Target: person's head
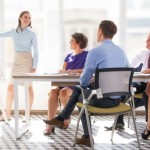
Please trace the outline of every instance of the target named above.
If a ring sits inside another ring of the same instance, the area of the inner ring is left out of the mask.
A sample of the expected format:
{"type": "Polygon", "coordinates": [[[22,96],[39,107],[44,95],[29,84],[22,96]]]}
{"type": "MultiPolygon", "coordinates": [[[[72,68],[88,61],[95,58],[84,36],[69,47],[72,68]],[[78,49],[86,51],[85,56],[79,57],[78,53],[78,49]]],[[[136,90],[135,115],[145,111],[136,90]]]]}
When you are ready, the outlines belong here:
{"type": "Polygon", "coordinates": [[[28,11],[24,11],[20,13],[18,20],[18,25],[16,31],[20,28],[23,29],[29,26],[32,28],[31,23],[31,19],[30,12],[28,11]]]}
{"type": "Polygon", "coordinates": [[[83,49],[87,46],[88,42],[88,40],[86,36],[82,33],[75,33],[71,35],[72,38],[70,42],[71,46],[71,49],[76,49],[77,47],[77,46],[81,49],[83,49]]]}
{"type": "Polygon", "coordinates": [[[146,48],[150,50],[150,34],[149,34],[147,39],[146,42],[146,48]]]}
{"type": "Polygon", "coordinates": [[[104,40],[105,39],[112,39],[114,35],[115,35],[117,31],[117,27],[114,22],[113,22],[109,20],[104,20],[100,23],[98,31],[98,41],[100,42],[104,40]]]}

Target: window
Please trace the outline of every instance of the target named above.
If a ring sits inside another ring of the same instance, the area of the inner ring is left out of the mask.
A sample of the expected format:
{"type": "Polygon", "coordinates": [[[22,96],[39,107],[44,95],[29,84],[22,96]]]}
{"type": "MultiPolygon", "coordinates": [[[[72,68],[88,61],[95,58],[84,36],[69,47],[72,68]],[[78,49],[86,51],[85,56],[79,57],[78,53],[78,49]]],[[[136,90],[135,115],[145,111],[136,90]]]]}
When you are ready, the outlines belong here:
{"type": "MultiPolygon", "coordinates": [[[[24,1],[16,0],[0,0],[0,16],[2,19],[0,23],[0,32],[8,30],[17,26],[17,20],[20,12],[24,10],[29,10],[31,13],[32,25],[37,34],[40,56],[38,69],[37,72],[53,72],[57,71],[60,67],[65,57],[66,53],[70,52],[70,44],[69,44],[71,36],[74,32],[82,32],[86,34],[89,40],[89,43],[87,48],[88,50],[98,45],[97,40],[97,32],[98,26],[101,20],[107,19],[111,19],[117,24],[118,28],[118,32],[114,39],[117,45],[119,45],[124,48],[127,54],[130,59],[139,51],[145,48],[145,43],[147,36],[150,31],[150,16],[149,12],[150,6],[150,0],[120,0],[75,0],[57,0],[53,1],[45,0],[36,0],[36,2],[28,0],[24,1]]],[[[0,39],[1,62],[0,71],[1,72],[0,76],[8,77],[10,69],[12,64],[13,58],[13,44],[11,39],[0,39]]]]}

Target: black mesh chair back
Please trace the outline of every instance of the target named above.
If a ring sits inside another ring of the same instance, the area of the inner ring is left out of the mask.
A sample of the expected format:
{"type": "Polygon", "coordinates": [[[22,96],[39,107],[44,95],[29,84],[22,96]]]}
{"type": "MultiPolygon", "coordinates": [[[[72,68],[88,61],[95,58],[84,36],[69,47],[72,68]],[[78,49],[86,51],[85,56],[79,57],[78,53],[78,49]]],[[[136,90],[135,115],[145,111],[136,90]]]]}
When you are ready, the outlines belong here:
{"type": "Polygon", "coordinates": [[[134,69],[132,68],[109,68],[105,69],[97,69],[95,75],[95,89],[100,89],[102,93],[103,97],[118,96],[123,96],[121,95],[128,96],[126,95],[131,96],[131,87],[133,75],[134,69]]]}

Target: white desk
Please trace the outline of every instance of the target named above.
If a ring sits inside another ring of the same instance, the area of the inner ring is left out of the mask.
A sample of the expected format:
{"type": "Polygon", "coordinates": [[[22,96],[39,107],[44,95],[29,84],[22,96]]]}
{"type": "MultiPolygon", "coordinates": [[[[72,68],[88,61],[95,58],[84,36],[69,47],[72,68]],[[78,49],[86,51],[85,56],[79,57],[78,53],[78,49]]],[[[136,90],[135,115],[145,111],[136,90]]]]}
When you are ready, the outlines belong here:
{"type": "Polygon", "coordinates": [[[28,92],[28,88],[29,82],[38,81],[47,81],[51,82],[52,85],[59,86],[67,86],[74,85],[78,83],[79,83],[79,75],[75,75],[59,74],[40,74],[29,73],[25,74],[15,75],[13,76],[14,80],[14,103],[15,121],[15,138],[17,139],[21,137],[28,129],[29,125],[29,103],[28,92]],[[26,123],[25,127],[20,130],[22,131],[19,131],[19,119],[18,121],[19,116],[18,103],[19,103],[18,96],[18,88],[20,80],[25,82],[25,111],[26,123]]]}
{"type": "MultiPolygon", "coordinates": [[[[29,101],[28,94],[28,86],[29,82],[36,81],[50,81],[52,85],[63,86],[75,85],[75,84],[79,83],[79,75],[72,75],[54,74],[35,74],[27,73],[29,74],[15,75],[13,76],[14,80],[14,97],[15,101],[14,101],[15,119],[15,138],[17,139],[21,137],[28,129],[29,125],[29,104],[28,99],[29,101]],[[18,84],[20,81],[24,81],[26,83],[25,90],[25,109],[26,123],[26,127],[22,130],[19,133],[19,124],[18,117],[19,119],[18,102],[18,84]]],[[[150,81],[150,74],[145,75],[139,74],[135,74],[133,80],[133,82],[146,82],[150,81]]]]}
{"type": "Polygon", "coordinates": [[[136,73],[135,73],[133,77],[133,82],[146,82],[150,81],[150,74],[136,73]]]}

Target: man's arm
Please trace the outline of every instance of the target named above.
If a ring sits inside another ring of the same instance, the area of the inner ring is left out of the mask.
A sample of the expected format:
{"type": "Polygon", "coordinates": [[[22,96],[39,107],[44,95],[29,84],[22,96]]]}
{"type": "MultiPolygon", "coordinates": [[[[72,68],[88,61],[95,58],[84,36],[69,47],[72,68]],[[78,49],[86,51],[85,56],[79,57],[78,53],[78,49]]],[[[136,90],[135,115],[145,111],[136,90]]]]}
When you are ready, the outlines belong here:
{"type": "Polygon", "coordinates": [[[95,73],[96,68],[97,66],[95,57],[93,51],[92,50],[88,53],[87,58],[85,64],[85,66],[81,75],[80,80],[80,84],[83,86],[87,87],[90,83],[94,73],[95,73]]]}

